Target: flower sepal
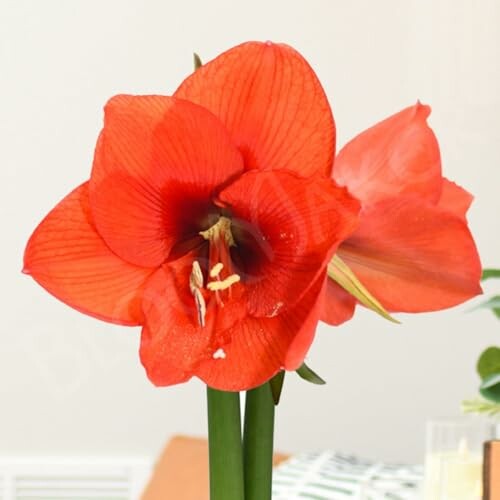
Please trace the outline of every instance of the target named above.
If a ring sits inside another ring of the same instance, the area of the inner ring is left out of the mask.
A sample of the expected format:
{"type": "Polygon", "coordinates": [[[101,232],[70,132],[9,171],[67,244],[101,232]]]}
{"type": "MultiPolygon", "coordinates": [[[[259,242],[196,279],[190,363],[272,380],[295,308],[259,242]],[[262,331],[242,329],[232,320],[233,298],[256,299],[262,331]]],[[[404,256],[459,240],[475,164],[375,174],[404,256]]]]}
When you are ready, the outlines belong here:
{"type": "Polygon", "coordinates": [[[304,363],[295,371],[299,376],[306,381],[316,385],[325,385],[326,381],[320,377],[320,376],[304,363]]]}
{"type": "Polygon", "coordinates": [[[285,376],[285,370],[280,370],[275,376],[271,378],[269,382],[273,399],[275,406],[279,404],[283,387],[285,376]]]}

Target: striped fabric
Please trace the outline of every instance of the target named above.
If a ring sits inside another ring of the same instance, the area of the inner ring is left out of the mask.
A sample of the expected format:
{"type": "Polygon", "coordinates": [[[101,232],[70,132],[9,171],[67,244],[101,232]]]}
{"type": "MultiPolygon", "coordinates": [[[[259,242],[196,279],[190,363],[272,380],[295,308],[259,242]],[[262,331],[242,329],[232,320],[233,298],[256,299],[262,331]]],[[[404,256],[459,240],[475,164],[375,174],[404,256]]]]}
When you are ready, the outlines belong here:
{"type": "Polygon", "coordinates": [[[275,470],[273,482],[273,500],[380,500],[384,499],[401,500],[416,500],[418,496],[418,489],[423,477],[423,470],[421,466],[391,465],[371,462],[351,456],[330,451],[326,451],[319,453],[309,453],[297,455],[281,465],[275,470]]]}

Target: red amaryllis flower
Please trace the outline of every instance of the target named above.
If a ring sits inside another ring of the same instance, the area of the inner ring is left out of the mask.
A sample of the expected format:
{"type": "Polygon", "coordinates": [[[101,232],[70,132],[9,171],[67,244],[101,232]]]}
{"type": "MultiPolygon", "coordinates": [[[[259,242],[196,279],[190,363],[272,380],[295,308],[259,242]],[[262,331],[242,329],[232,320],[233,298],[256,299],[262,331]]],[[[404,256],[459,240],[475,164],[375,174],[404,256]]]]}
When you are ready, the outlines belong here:
{"type": "MultiPolygon", "coordinates": [[[[339,247],[337,255],[348,265],[367,290],[389,311],[416,312],[439,310],[458,304],[480,293],[481,266],[474,242],[468,229],[465,215],[473,197],[462,188],[442,177],[439,147],[433,132],[426,123],[431,108],[418,103],[388,118],[357,136],[340,151],[335,162],[333,177],[336,182],[347,187],[362,203],[359,228],[339,247]]],[[[322,319],[331,324],[339,324],[351,318],[357,301],[330,279],[322,319]]]]}
{"type": "Polygon", "coordinates": [[[104,320],[127,325],[143,325],[140,357],[153,384],[166,385],[187,381],[194,374],[216,389],[241,391],[261,384],[281,369],[297,369],[310,346],[321,309],[327,264],[340,242],[356,228],[359,203],[330,179],[335,137],[334,123],[326,97],[316,77],[304,59],[288,46],[248,42],[227,52],[189,76],[173,97],[155,96],[116,96],[105,107],[104,127],[97,143],[91,178],[63,199],[45,218],[29,240],[25,255],[25,269],[47,290],[77,310],[104,320]]]}

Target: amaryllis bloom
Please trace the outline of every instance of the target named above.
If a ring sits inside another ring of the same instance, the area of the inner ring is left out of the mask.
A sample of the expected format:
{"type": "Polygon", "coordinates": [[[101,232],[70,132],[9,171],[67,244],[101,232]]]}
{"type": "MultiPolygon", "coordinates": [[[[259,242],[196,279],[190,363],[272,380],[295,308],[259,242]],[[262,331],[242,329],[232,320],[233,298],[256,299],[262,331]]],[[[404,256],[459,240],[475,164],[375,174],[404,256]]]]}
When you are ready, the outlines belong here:
{"type": "MultiPolygon", "coordinates": [[[[457,305],[480,293],[481,264],[465,216],[473,197],[462,188],[442,176],[439,147],[435,135],[426,122],[431,108],[418,103],[388,118],[357,136],[340,151],[335,161],[332,178],[339,184],[345,186],[362,204],[359,227],[339,248],[337,254],[366,288],[390,312],[420,312],[438,310],[457,305]]],[[[352,317],[357,300],[330,279],[322,319],[331,324],[340,324],[352,317]]]]}
{"type": "Polygon", "coordinates": [[[322,306],[327,265],[340,243],[355,230],[360,203],[330,178],[334,152],[335,128],[329,105],[318,80],[306,61],[289,46],[266,43],[247,43],[226,52],[191,75],[172,97],[118,95],[105,106],[104,126],[97,143],[90,180],[75,189],[48,214],[32,235],[25,253],[25,270],[53,295],[82,312],[107,321],[127,325],[142,325],[140,357],[153,384],[174,385],[196,376],[218,390],[241,390],[260,385],[282,369],[298,369],[311,343],[322,306]]]}

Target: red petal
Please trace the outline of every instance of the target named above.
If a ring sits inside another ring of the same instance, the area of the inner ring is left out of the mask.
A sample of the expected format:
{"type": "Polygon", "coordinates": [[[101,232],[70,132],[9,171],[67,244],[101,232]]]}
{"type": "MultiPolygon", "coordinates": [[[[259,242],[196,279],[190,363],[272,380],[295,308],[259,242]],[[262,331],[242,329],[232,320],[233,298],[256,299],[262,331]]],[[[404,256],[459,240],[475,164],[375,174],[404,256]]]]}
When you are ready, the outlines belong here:
{"type": "Polygon", "coordinates": [[[455,214],[456,215],[465,219],[468,210],[473,200],[473,196],[460,186],[455,183],[444,178],[443,181],[443,188],[441,196],[438,203],[438,206],[455,214]]]}
{"type": "Polygon", "coordinates": [[[284,171],[263,172],[253,171],[245,174],[220,193],[220,199],[231,211],[235,237],[237,245],[233,252],[234,261],[240,264],[242,279],[248,294],[249,312],[257,316],[274,316],[297,302],[324,268],[338,246],[357,227],[359,204],[345,189],[337,187],[329,178],[305,179],[284,171]]]}
{"type": "Polygon", "coordinates": [[[292,309],[273,318],[258,318],[246,317],[232,326],[230,330],[231,340],[223,346],[225,359],[215,359],[211,357],[199,365],[195,374],[211,387],[227,391],[243,391],[259,386],[267,381],[282,369],[295,370],[301,365],[314,337],[322,304],[322,288],[325,282],[325,275],[321,274],[300,302],[292,309]]]}
{"type": "Polygon", "coordinates": [[[175,95],[199,104],[213,112],[226,126],[243,155],[246,169],[284,169],[293,170],[305,176],[316,174],[330,175],[335,147],[335,128],[330,107],[324,92],[314,72],[302,56],[289,46],[270,43],[249,42],[233,48],[200,68],[182,83],[175,95]]]}
{"type": "Polygon", "coordinates": [[[432,202],[437,202],[441,193],[441,168],[439,148],[435,135],[425,122],[431,109],[419,103],[414,106],[405,109],[370,128],[357,136],[340,151],[335,162],[333,177],[341,185],[347,186],[350,192],[365,205],[400,195],[414,195],[432,202]]]}
{"type": "Polygon", "coordinates": [[[143,308],[145,316],[145,325],[141,336],[140,357],[150,380],[157,386],[166,386],[186,381],[192,376],[195,368],[202,358],[209,356],[210,328],[199,328],[194,299],[189,290],[189,276],[193,259],[185,257],[168,265],[161,267],[149,281],[144,295],[143,308]]]}
{"type": "Polygon", "coordinates": [[[97,229],[112,250],[126,260],[137,265],[156,266],[165,261],[174,245],[198,236],[198,232],[207,227],[206,218],[211,208],[211,199],[217,187],[242,170],[242,159],[221,123],[209,112],[189,102],[162,96],[116,96],[106,106],[104,128],[97,145],[90,186],[91,207],[97,229]]]}
{"type": "Polygon", "coordinates": [[[361,213],[361,226],[341,247],[338,253],[366,287],[386,308],[392,311],[419,312],[443,309],[463,302],[480,293],[481,266],[475,245],[466,224],[461,218],[434,206],[421,204],[411,198],[382,202],[361,213]]]}
{"type": "Polygon", "coordinates": [[[144,283],[153,270],[128,264],[111,252],[97,233],[91,220],[88,198],[88,183],[84,183],[65,198],[52,210],[36,229],[29,241],[25,252],[24,261],[25,271],[52,294],[65,303],[84,313],[109,322],[130,325],[140,324],[142,320],[141,301],[144,283]]]}
{"type": "Polygon", "coordinates": [[[290,370],[296,370],[301,366],[313,341],[317,325],[324,306],[325,295],[327,284],[327,278],[326,273],[321,273],[314,284],[300,302],[296,305],[288,318],[283,318],[285,322],[292,323],[294,321],[300,325],[298,331],[288,349],[284,365],[285,369],[290,370]]]}
{"type": "Polygon", "coordinates": [[[144,296],[145,325],[141,339],[141,360],[151,381],[158,386],[181,383],[196,375],[212,387],[222,390],[247,390],[263,383],[284,367],[293,370],[301,364],[313,338],[321,306],[321,288],[325,280],[324,272],[294,309],[274,318],[253,318],[245,314],[245,304],[238,300],[229,300],[222,309],[209,297],[207,307],[207,325],[203,328],[199,326],[193,297],[189,291],[188,282],[193,256],[186,256],[159,269],[149,281],[144,296]]]}
{"type": "Polygon", "coordinates": [[[337,326],[351,319],[354,313],[356,303],[356,299],[342,288],[335,282],[331,279],[328,279],[323,309],[321,315],[321,321],[333,325],[337,326]]]}

